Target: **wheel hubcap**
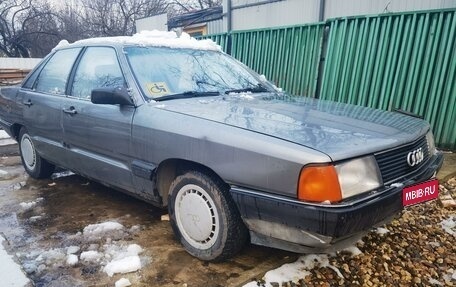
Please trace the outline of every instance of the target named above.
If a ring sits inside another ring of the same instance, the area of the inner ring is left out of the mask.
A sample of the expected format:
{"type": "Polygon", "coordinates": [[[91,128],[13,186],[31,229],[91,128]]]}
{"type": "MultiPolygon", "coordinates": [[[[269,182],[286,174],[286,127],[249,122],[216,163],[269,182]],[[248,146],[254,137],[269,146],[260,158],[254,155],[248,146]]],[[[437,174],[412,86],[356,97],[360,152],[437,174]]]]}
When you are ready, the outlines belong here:
{"type": "Polygon", "coordinates": [[[206,249],[211,247],[216,242],[219,226],[218,212],[212,199],[205,190],[198,186],[189,184],[184,186],[178,191],[175,204],[176,222],[178,227],[186,241],[196,248],[201,249],[206,249]]]}
{"type": "Polygon", "coordinates": [[[21,151],[22,157],[26,166],[31,170],[33,170],[35,166],[36,162],[36,155],[33,144],[30,138],[26,133],[22,138],[21,143],[21,151]]]}

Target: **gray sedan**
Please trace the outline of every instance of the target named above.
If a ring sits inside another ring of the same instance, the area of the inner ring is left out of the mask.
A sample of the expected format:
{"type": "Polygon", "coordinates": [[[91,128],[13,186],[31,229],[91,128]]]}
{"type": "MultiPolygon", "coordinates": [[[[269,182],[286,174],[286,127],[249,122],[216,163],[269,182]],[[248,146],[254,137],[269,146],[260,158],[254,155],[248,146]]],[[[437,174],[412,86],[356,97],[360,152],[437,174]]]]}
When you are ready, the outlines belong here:
{"type": "Polygon", "coordinates": [[[222,260],[237,254],[246,242],[300,252],[320,252],[342,247],[352,242],[374,226],[382,223],[397,215],[406,206],[437,198],[438,182],[432,179],[442,163],[442,153],[436,150],[429,124],[421,119],[400,113],[382,111],[362,107],[287,95],[242,64],[220,51],[216,45],[207,41],[199,42],[184,35],[180,38],[155,34],[141,36],[91,39],[58,46],[33,70],[20,86],[0,88],[0,124],[19,144],[23,166],[32,178],[47,178],[59,166],[144,200],[158,207],[168,208],[171,225],[177,238],[189,253],[203,260],[222,260]]]}

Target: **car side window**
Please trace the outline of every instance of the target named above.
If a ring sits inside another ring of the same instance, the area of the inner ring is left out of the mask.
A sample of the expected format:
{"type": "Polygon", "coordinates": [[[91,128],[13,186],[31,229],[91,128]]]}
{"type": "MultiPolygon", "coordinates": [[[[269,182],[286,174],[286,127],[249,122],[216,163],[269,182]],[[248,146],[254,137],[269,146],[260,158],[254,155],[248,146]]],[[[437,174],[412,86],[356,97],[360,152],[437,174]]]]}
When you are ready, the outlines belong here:
{"type": "Polygon", "coordinates": [[[22,88],[27,89],[32,89],[35,82],[37,78],[40,73],[42,68],[45,65],[42,63],[40,63],[31,73],[24,84],[23,84],[22,88]]]}
{"type": "Polygon", "coordinates": [[[72,49],[68,49],[57,51],[52,57],[46,64],[41,71],[35,84],[35,90],[39,92],[48,93],[59,95],[64,95],[68,78],[73,65],[81,49],[82,48],[74,48],[72,49]]]}
{"type": "Polygon", "coordinates": [[[83,55],[76,71],[72,87],[71,96],[83,99],[90,100],[91,92],[94,88],[126,86],[124,78],[117,59],[115,49],[108,47],[89,47],[83,55]]]}

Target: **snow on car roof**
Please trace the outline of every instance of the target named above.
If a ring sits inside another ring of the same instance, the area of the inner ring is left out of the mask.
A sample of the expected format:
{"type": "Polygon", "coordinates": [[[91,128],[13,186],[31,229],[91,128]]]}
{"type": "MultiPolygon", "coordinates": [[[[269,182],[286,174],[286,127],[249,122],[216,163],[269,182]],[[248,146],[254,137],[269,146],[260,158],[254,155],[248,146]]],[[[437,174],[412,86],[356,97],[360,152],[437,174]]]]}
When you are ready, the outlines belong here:
{"type": "Polygon", "coordinates": [[[185,48],[201,50],[208,50],[221,51],[221,47],[211,40],[210,39],[200,40],[193,38],[188,34],[184,32],[179,36],[173,31],[168,32],[164,31],[152,30],[154,31],[142,31],[131,36],[104,37],[92,38],[77,41],[71,44],[65,40],[60,41],[58,45],[53,50],[74,46],[100,44],[115,44],[132,45],[151,46],[177,48],[185,48]]]}

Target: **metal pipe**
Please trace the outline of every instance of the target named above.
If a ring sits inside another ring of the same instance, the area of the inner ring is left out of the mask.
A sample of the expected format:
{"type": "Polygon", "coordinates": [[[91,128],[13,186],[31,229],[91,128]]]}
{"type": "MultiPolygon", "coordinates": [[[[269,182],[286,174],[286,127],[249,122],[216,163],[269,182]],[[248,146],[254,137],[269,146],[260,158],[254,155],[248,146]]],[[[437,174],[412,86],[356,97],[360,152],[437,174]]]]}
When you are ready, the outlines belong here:
{"type": "Polygon", "coordinates": [[[226,14],[227,18],[227,31],[228,33],[231,32],[232,28],[232,4],[231,0],[227,0],[227,10],[226,14]]]}
{"type": "MultiPolygon", "coordinates": [[[[277,2],[286,1],[284,0],[263,0],[265,1],[260,1],[258,2],[245,4],[231,7],[231,11],[232,10],[240,9],[245,8],[258,6],[272,3],[277,2]]],[[[228,2],[230,5],[231,6],[231,0],[228,0],[228,2]]]]}
{"type": "Polygon", "coordinates": [[[325,12],[325,2],[327,1],[323,0],[320,0],[319,5],[319,16],[318,21],[321,22],[325,20],[324,18],[325,12]]]}

